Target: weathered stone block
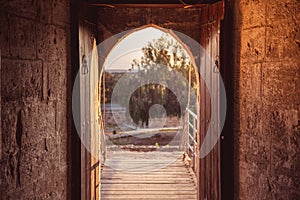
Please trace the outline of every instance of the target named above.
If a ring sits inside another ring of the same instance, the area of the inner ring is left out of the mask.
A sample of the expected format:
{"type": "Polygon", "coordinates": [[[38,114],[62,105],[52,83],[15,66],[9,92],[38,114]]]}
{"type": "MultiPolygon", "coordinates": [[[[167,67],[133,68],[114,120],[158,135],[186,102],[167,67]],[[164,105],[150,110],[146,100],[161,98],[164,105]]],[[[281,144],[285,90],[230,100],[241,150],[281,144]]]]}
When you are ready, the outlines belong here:
{"type": "Polygon", "coordinates": [[[272,141],[272,155],[274,163],[273,164],[274,168],[277,168],[280,163],[282,164],[281,168],[287,168],[291,169],[291,164],[292,164],[291,160],[297,156],[297,144],[299,140],[298,125],[298,113],[299,113],[297,109],[285,108],[272,105],[265,105],[265,121],[267,122],[264,126],[264,130],[270,133],[270,138],[272,141]],[[277,157],[282,157],[278,159],[274,159],[277,157]]]}
{"type": "Polygon", "coordinates": [[[113,35],[129,30],[151,23],[148,19],[150,19],[150,13],[149,9],[139,9],[119,8],[115,9],[109,8],[103,8],[100,13],[99,11],[98,14],[98,21],[106,27],[113,35]],[[111,15],[112,11],[115,14],[111,15]]]}
{"type": "Polygon", "coordinates": [[[61,25],[65,25],[70,24],[70,2],[66,0],[60,1],[62,0],[54,0],[53,5],[52,11],[53,19],[53,23],[56,24],[61,25]]]}
{"type": "Polygon", "coordinates": [[[2,151],[3,159],[0,164],[1,174],[0,198],[7,199],[67,199],[66,193],[68,189],[67,176],[67,135],[69,129],[65,125],[67,118],[67,110],[62,106],[55,107],[52,99],[48,98],[48,86],[54,89],[55,93],[60,93],[62,98],[66,99],[66,84],[60,84],[68,79],[66,72],[70,67],[69,47],[66,37],[71,34],[65,32],[70,28],[67,24],[69,16],[69,1],[60,1],[12,0],[0,3],[0,28],[0,42],[3,59],[1,69],[1,107],[2,151]],[[48,70],[50,64],[56,71],[48,70]],[[56,128],[60,130],[60,135],[56,132],[56,128]],[[41,100],[42,93],[45,98],[41,100]],[[44,25],[53,23],[56,25],[44,25]]]}
{"type": "Polygon", "coordinates": [[[242,17],[242,25],[244,30],[246,28],[257,27],[265,25],[266,4],[265,0],[260,0],[256,1],[250,0],[242,0],[241,3],[241,9],[243,10],[242,17]]]}
{"type": "MultiPolygon", "coordinates": [[[[60,193],[65,195],[66,190],[61,190],[65,185],[58,184],[63,180],[67,180],[65,171],[60,171],[60,164],[59,157],[60,153],[66,155],[66,151],[59,147],[57,143],[57,136],[55,130],[56,123],[55,116],[55,106],[50,102],[48,104],[35,100],[25,102],[24,109],[22,112],[23,135],[22,140],[20,166],[20,178],[21,187],[34,192],[34,194],[29,192],[24,194],[23,198],[37,197],[40,195],[46,198],[53,199],[54,197],[54,193],[60,193]],[[50,182],[57,180],[57,187],[49,184],[50,182]],[[36,123],[32,123],[33,120],[36,123]],[[46,186],[47,190],[44,190],[46,186]]],[[[62,183],[66,185],[66,182],[62,183]]],[[[65,199],[65,196],[61,197],[65,199]]],[[[62,137],[61,139],[66,139],[62,137]]]]}
{"type": "Polygon", "coordinates": [[[167,22],[180,23],[187,23],[185,24],[199,22],[200,18],[199,17],[201,10],[202,9],[196,8],[191,8],[187,9],[177,8],[176,9],[172,8],[152,8],[151,11],[152,22],[156,24],[162,24],[167,22]]]}
{"type": "Polygon", "coordinates": [[[240,168],[241,172],[240,174],[240,178],[241,182],[239,183],[240,189],[240,194],[239,199],[247,199],[251,200],[262,199],[270,199],[270,195],[268,191],[268,169],[263,168],[255,163],[255,162],[244,163],[244,161],[241,161],[240,168]]]}
{"type": "Polygon", "coordinates": [[[2,59],[2,68],[1,79],[2,89],[1,87],[2,93],[2,98],[4,101],[17,100],[21,98],[28,97],[41,97],[42,93],[42,61],[25,61],[27,60],[20,61],[16,60],[2,59]]]}
{"type": "Polygon", "coordinates": [[[186,38],[183,37],[186,37],[187,36],[192,38],[197,41],[198,39],[199,41],[199,35],[196,35],[197,33],[199,34],[200,32],[200,30],[195,31],[192,27],[197,27],[198,25],[198,23],[197,22],[185,23],[167,22],[163,23],[158,25],[164,28],[173,30],[185,35],[186,36],[182,37],[183,36],[179,34],[179,39],[184,40],[185,40],[184,42],[188,47],[193,48],[190,46],[194,44],[191,41],[186,38]]]}
{"type": "Polygon", "coordinates": [[[66,68],[67,66],[66,62],[67,58],[67,50],[68,50],[66,38],[66,34],[65,30],[52,25],[37,24],[37,55],[39,59],[41,59],[46,62],[49,61],[58,61],[60,65],[56,67],[59,67],[66,68]]]}
{"type": "Polygon", "coordinates": [[[278,174],[277,176],[271,176],[270,180],[269,181],[270,189],[271,199],[295,199],[295,200],[299,198],[299,194],[293,194],[292,191],[295,192],[295,189],[291,187],[292,179],[290,176],[287,176],[278,174]],[[293,196],[292,195],[295,197],[293,198],[289,198],[293,196]],[[287,192],[282,192],[284,191],[289,191],[287,192]]]}
{"type": "Polygon", "coordinates": [[[298,63],[288,62],[284,63],[280,62],[272,62],[268,63],[264,63],[262,68],[263,78],[262,86],[263,90],[263,100],[265,104],[280,105],[297,105],[294,103],[299,102],[300,96],[299,86],[300,82],[299,78],[300,76],[300,66],[298,63]]]}
{"type": "Polygon", "coordinates": [[[2,9],[23,17],[29,18],[31,19],[35,19],[37,11],[37,1],[33,0],[10,0],[8,1],[1,1],[0,6],[2,9]]]}
{"type": "Polygon", "coordinates": [[[47,167],[46,163],[47,163],[49,158],[46,157],[50,155],[49,154],[45,149],[44,141],[40,140],[35,143],[31,143],[30,145],[24,144],[24,147],[22,147],[22,152],[20,162],[20,179],[21,187],[27,188],[25,187],[31,188],[33,184],[40,180],[44,178],[47,172],[47,167]]]}
{"type": "Polygon", "coordinates": [[[33,21],[22,18],[10,16],[9,25],[10,23],[10,47],[11,55],[15,57],[18,57],[26,59],[35,59],[36,57],[36,43],[35,24],[33,21]]]}
{"type": "Polygon", "coordinates": [[[2,102],[1,113],[1,117],[2,123],[1,121],[2,127],[2,144],[3,144],[2,148],[3,157],[5,157],[16,150],[16,145],[15,134],[11,134],[16,132],[17,116],[19,111],[22,107],[16,102],[12,102],[6,103],[2,102]]]}
{"type": "Polygon", "coordinates": [[[272,102],[268,102],[264,107],[263,114],[263,118],[264,122],[262,128],[265,134],[269,135],[270,147],[269,153],[271,157],[270,164],[270,171],[268,179],[269,190],[271,195],[271,199],[295,199],[294,197],[298,195],[295,192],[299,186],[299,176],[297,172],[300,166],[295,163],[299,161],[299,147],[298,145],[300,140],[299,137],[299,131],[297,131],[298,121],[298,109],[293,109],[285,108],[281,106],[275,105],[274,106],[272,102]],[[281,192],[283,191],[290,191],[288,192],[281,192]]]}
{"type": "MultiPolygon", "coordinates": [[[[64,133],[67,131],[67,118],[72,116],[68,116],[67,113],[68,113],[67,106],[67,101],[61,100],[56,102],[55,110],[56,118],[56,131],[58,131],[64,133]]],[[[66,138],[66,135],[65,136],[66,138]]]]}
{"type": "Polygon", "coordinates": [[[266,16],[267,24],[268,24],[272,25],[274,22],[278,22],[289,18],[290,20],[292,16],[293,16],[300,13],[300,2],[297,0],[284,0],[286,1],[278,0],[268,0],[266,4],[266,16]]]}
{"type": "Polygon", "coordinates": [[[17,167],[19,162],[20,149],[19,144],[20,141],[19,138],[20,129],[17,128],[18,124],[18,115],[20,111],[20,106],[18,102],[12,102],[8,103],[2,103],[1,113],[2,117],[2,136],[1,140],[2,144],[2,158],[0,168],[1,172],[0,174],[1,182],[0,193],[6,195],[3,197],[10,196],[16,198],[20,198],[19,195],[6,190],[7,187],[12,186],[16,191],[19,187],[19,182],[18,177],[19,171],[17,167]]]}
{"type": "Polygon", "coordinates": [[[44,23],[48,24],[52,24],[64,26],[64,25],[69,24],[70,20],[70,6],[68,1],[62,0],[64,1],[56,0],[39,0],[41,1],[37,1],[37,17],[38,21],[44,23]]]}
{"type": "Polygon", "coordinates": [[[57,61],[43,63],[48,67],[49,78],[48,83],[48,94],[50,99],[62,100],[66,100],[67,94],[67,70],[63,69],[59,69],[66,67],[60,63],[60,60],[57,61]]]}
{"type": "Polygon", "coordinates": [[[241,59],[244,59],[250,61],[260,61],[264,58],[265,54],[265,27],[261,27],[259,28],[255,28],[244,30],[241,31],[241,51],[240,56],[241,54],[241,59]]]}
{"type": "Polygon", "coordinates": [[[48,24],[51,24],[53,20],[52,10],[53,4],[53,0],[41,0],[37,1],[37,20],[40,22],[48,24]]]}
{"type": "Polygon", "coordinates": [[[246,63],[241,63],[240,83],[241,87],[243,90],[241,91],[241,95],[248,99],[255,101],[259,101],[262,95],[262,86],[261,88],[262,80],[262,64],[260,63],[256,63],[254,64],[250,62],[244,62],[246,63]]]}
{"type": "Polygon", "coordinates": [[[0,15],[0,36],[1,52],[2,56],[9,56],[9,32],[8,19],[8,15],[4,13],[1,12],[0,15]]]}
{"type": "Polygon", "coordinates": [[[243,121],[240,126],[244,131],[247,131],[247,134],[252,135],[259,135],[261,131],[261,127],[262,119],[261,121],[262,113],[261,115],[262,104],[260,101],[256,100],[256,101],[250,99],[244,98],[246,99],[242,102],[245,102],[246,105],[241,107],[241,114],[240,116],[243,121]]]}
{"type": "MultiPolygon", "coordinates": [[[[65,101],[57,101],[56,106],[56,134],[55,141],[53,141],[57,146],[58,149],[56,154],[57,162],[59,165],[60,169],[66,167],[67,163],[67,154],[69,143],[69,136],[70,135],[66,134],[69,127],[68,126],[68,120],[66,119],[70,119],[73,117],[71,116],[67,116],[68,111],[67,110],[67,102],[65,101]]],[[[52,153],[55,155],[55,152],[52,153]]]]}
{"type": "Polygon", "coordinates": [[[299,22],[288,20],[290,21],[276,21],[278,22],[272,24],[271,27],[267,27],[266,30],[266,59],[269,60],[273,60],[280,61],[290,59],[297,60],[297,59],[300,55],[300,32],[299,27],[300,23],[299,22]]]}
{"type": "MultiPolygon", "coordinates": [[[[31,102],[27,102],[24,107],[23,112],[23,122],[22,120],[23,128],[23,143],[24,147],[30,146],[39,143],[44,142],[44,139],[53,138],[57,137],[56,136],[55,131],[55,107],[54,105],[51,101],[47,104],[43,102],[41,102],[36,99],[35,99],[31,102]]],[[[46,147],[42,149],[44,150],[46,147]]]]}

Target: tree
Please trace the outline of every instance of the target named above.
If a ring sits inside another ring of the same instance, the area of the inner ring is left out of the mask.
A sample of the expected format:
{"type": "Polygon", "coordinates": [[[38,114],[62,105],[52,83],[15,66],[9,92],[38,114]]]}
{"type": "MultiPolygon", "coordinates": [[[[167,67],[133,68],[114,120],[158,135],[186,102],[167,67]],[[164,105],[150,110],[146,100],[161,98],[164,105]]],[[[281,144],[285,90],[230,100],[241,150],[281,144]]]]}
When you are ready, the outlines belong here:
{"type": "MultiPolygon", "coordinates": [[[[134,59],[132,62],[132,69],[138,70],[138,73],[143,73],[148,76],[155,75],[161,68],[166,66],[181,73],[184,78],[188,81],[189,79],[189,70],[191,70],[191,84],[193,88],[197,87],[195,69],[192,64],[191,59],[181,44],[168,34],[166,33],[159,38],[155,39],[148,43],[148,45],[142,48],[143,56],[139,59],[134,59]]],[[[135,100],[140,100],[146,96],[151,99],[152,104],[158,103],[164,106],[167,111],[168,115],[175,115],[179,116],[181,114],[180,111],[177,98],[172,92],[172,91],[164,87],[157,84],[149,84],[140,87],[139,91],[136,91],[133,96],[134,96],[135,100]]],[[[165,81],[172,81],[172,84],[177,84],[178,88],[179,87],[186,82],[181,82],[178,80],[170,80],[170,77],[164,76],[165,81]]],[[[139,110],[133,110],[132,113],[139,113],[139,110]]],[[[139,108],[133,107],[137,109],[139,108]]]]}

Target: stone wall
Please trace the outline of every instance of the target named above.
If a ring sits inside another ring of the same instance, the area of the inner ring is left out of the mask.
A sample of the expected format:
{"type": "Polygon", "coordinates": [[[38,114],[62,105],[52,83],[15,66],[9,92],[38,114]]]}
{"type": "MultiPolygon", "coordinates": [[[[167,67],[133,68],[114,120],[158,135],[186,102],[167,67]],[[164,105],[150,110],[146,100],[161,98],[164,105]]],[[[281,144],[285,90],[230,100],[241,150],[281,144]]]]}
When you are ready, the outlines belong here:
{"type": "Polygon", "coordinates": [[[0,140],[2,144],[0,166],[1,174],[0,193],[1,199],[66,199],[68,190],[67,178],[69,171],[67,151],[70,133],[68,112],[69,108],[67,102],[70,79],[70,37],[69,0],[49,0],[35,1],[29,0],[0,1],[0,35],[1,63],[1,98],[2,140],[0,140]]]}
{"type": "Polygon", "coordinates": [[[240,0],[232,4],[235,15],[233,30],[234,44],[234,82],[236,86],[234,104],[235,116],[234,120],[235,140],[235,165],[239,172],[235,178],[235,199],[300,199],[300,194],[299,188],[300,184],[300,113],[300,59],[300,34],[299,30],[300,16],[300,3],[296,0],[275,1],[271,0],[240,0]]]}
{"type": "MultiPolygon", "coordinates": [[[[238,0],[226,2],[233,13],[227,13],[225,17],[232,16],[231,27],[225,27],[226,35],[232,39],[231,49],[225,49],[231,52],[230,56],[232,66],[223,66],[233,69],[232,79],[233,87],[228,89],[233,97],[230,101],[233,113],[229,112],[228,115],[233,115],[233,126],[230,132],[234,131],[234,168],[235,172],[234,189],[235,199],[299,199],[300,166],[299,149],[299,128],[300,92],[297,86],[300,85],[299,48],[299,1],[293,0],[282,1],[260,0],[238,0]]],[[[118,33],[144,25],[153,23],[163,27],[177,30],[188,35],[197,40],[200,33],[194,30],[200,24],[194,19],[198,17],[197,10],[187,9],[187,17],[182,17],[182,24],[176,17],[176,23],[171,23],[175,16],[168,15],[168,9],[136,9],[132,10],[123,8],[119,9],[104,8],[98,14],[98,22],[104,39],[118,33]],[[195,21],[189,24],[185,21],[195,21]],[[113,12],[113,15],[107,14],[113,12]]],[[[173,14],[180,15],[173,9],[173,14]]],[[[226,76],[228,70],[224,68],[226,76]]]]}
{"type": "Polygon", "coordinates": [[[187,35],[197,41],[201,38],[199,38],[200,31],[199,29],[195,29],[195,27],[199,27],[200,21],[199,23],[200,15],[199,8],[184,9],[174,8],[110,8],[107,7],[98,9],[98,21],[100,34],[102,35],[103,40],[104,40],[116,34],[133,29],[138,28],[144,25],[153,24],[163,27],[163,28],[172,29],[187,35]]]}
{"type": "MultiPolygon", "coordinates": [[[[69,0],[48,0],[13,0],[0,2],[1,98],[1,113],[0,168],[1,172],[0,183],[0,195],[2,199],[66,199],[68,195],[68,175],[70,170],[68,154],[70,131],[70,102],[69,96],[70,90],[70,40],[69,0]]],[[[232,48],[228,49],[232,54],[232,66],[233,98],[231,103],[233,106],[233,119],[235,167],[235,199],[299,199],[300,169],[299,133],[300,85],[300,71],[299,0],[235,0],[227,2],[233,12],[233,26],[228,28],[233,39],[232,48]]],[[[199,14],[198,9],[186,9],[181,21],[172,22],[178,13],[171,9],[136,9],[134,13],[125,8],[115,9],[112,14],[112,8],[105,8],[98,12],[99,31],[103,40],[117,33],[151,23],[167,28],[172,28],[188,35],[197,40],[200,33],[193,28],[199,26],[197,19],[199,14]]]]}

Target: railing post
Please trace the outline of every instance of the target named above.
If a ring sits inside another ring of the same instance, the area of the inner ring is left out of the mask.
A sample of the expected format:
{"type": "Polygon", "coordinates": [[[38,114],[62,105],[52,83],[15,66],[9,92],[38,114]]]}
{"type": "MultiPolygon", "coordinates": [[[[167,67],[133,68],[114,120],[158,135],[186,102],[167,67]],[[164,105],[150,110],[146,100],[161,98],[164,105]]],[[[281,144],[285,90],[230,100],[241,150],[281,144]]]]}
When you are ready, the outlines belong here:
{"type": "MultiPolygon", "coordinates": [[[[191,150],[189,148],[190,140],[189,136],[190,130],[189,124],[187,123],[187,148],[188,152],[187,152],[189,156],[189,152],[191,150]]],[[[187,121],[188,123],[190,118],[189,116],[189,113],[188,108],[186,109],[187,115],[187,121]]]]}
{"type": "Polygon", "coordinates": [[[186,152],[191,160],[191,166],[194,172],[196,172],[198,166],[196,161],[198,154],[197,150],[198,148],[198,144],[197,137],[198,131],[197,124],[198,122],[197,115],[190,110],[189,108],[186,108],[185,114],[184,135],[186,137],[182,137],[184,141],[184,143],[187,147],[187,148],[186,152]],[[192,131],[192,132],[189,131],[193,130],[192,131]],[[191,119],[192,116],[192,121],[191,119]]]}
{"type": "MultiPolygon", "coordinates": [[[[196,170],[195,167],[197,152],[197,146],[194,141],[193,146],[194,152],[193,159],[193,163],[194,171],[196,170]]],[[[194,126],[193,131],[193,137],[195,142],[196,140],[196,132],[197,134],[196,130],[196,126],[197,128],[196,123],[196,119],[197,118],[193,117],[193,128],[194,126]]]]}

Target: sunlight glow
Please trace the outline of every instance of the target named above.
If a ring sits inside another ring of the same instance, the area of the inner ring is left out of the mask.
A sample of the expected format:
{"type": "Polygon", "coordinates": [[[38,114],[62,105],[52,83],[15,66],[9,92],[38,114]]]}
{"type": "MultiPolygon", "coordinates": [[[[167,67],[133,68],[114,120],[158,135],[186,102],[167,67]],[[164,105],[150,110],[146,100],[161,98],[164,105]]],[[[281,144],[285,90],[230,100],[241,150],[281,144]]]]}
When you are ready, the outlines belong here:
{"type": "Polygon", "coordinates": [[[131,68],[132,61],[135,59],[140,59],[143,54],[142,52],[142,48],[148,44],[148,42],[152,41],[154,39],[158,39],[165,33],[162,31],[152,27],[149,27],[132,33],[125,38],[121,40],[117,46],[111,51],[106,59],[104,64],[104,68],[109,71],[120,70],[127,70],[131,68]]]}

